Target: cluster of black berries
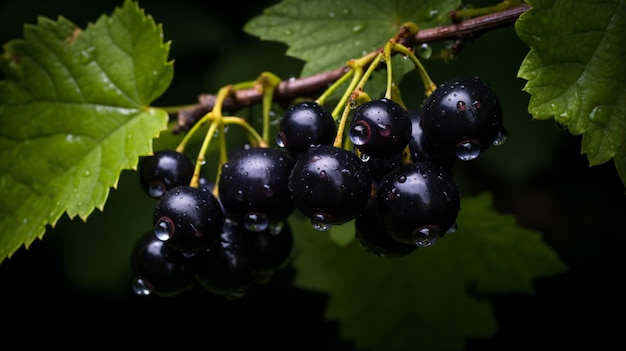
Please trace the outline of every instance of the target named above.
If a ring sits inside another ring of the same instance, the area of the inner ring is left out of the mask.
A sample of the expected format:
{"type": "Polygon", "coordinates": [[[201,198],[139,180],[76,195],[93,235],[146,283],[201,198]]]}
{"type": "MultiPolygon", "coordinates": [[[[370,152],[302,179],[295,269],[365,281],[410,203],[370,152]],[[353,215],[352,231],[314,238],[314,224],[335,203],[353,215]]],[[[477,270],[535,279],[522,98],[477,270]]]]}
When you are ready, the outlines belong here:
{"type": "Polygon", "coordinates": [[[287,109],[281,118],[276,142],[279,147],[245,148],[233,152],[220,170],[216,197],[208,186],[190,187],[194,164],[185,155],[171,150],[160,151],[145,159],[139,170],[142,187],[146,193],[158,200],[154,210],[153,227],[137,244],[132,259],[136,293],[174,295],[198,283],[210,291],[232,298],[243,296],[247,288],[256,282],[267,282],[275,271],[284,266],[290,257],[294,237],[286,219],[296,210],[308,218],[315,229],[322,231],[355,220],[355,236],[366,251],[378,256],[391,258],[405,256],[420,247],[430,246],[445,234],[454,231],[460,206],[460,195],[451,174],[453,162],[473,160],[489,147],[503,142],[506,135],[502,122],[502,110],[497,97],[489,86],[476,77],[449,80],[440,85],[425,101],[421,109],[408,111],[395,101],[385,98],[371,100],[354,108],[346,134],[353,146],[351,150],[335,146],[338,128],[335,120],[326,108],[315,102],[300,102],[287,109]]]}
{"type": "MultiPolygon", "coordinates": [[[[152,155],[144,157],[140,162],[139,175],[142,188],[146,194],[157,200],[153,213],[153,227],[140,237],[132,251],[131,266],[133,274],[133,291],[139,295],[175,296],[198,285],[213,293],[222,295],[229,299],[236,299],[244,296],[249,287],[257,283],[266,284],[276,271],[284,267],[290,259],[293,242],[291,228],[287,222],[274,223],[271,227],[262,218],[251,213],[241,214],[227,202],[223,202],[212,193],[213,186],[205,181],[194,187],[190,186],[194,170],[193,161],[184,154],[174,150],[159,150],[152,155]]],[[[250,183],[249,189],[255,189],[263,196],[280,189],[250,183]]],[[[241,173],[242,179],[260,179],[253,176],[262,172],[263,168],[247,169],[251,174],[251,178],[241,173]]],[[[233,199],[248,195],[240,186],[236,192],[229,194],[233,199]]],[[[230,185],[223,182],[220,186],[226,195],[230,185]]],[[[267,167],[281,167],[268,162],[267,167]]],[[[228,174],[228,165],[223,174],[228,174]]],[[[231,163],[238,159],[233,156],[231,163]]]]}
{"type": "Polygon", "coordinates": [[[332,117],[323,107],[315,103],[305,102],[293,106],[283,115],[277,141],[296,161],[289,178],[288,185],[292,201],[297,209],[311,219],[312,225],[319,230],[326,230],[332,226],[355,220],[355,235],[364,249],[378,256],[391,258],[405,256],[420,247],[430,246],[445,234],[456,230],[456,220],[460,207],[460,196],[452,175],[452,167],[455,160],[471,161],[492,145],[498,145],[505,141],[506,132],[502,122],[502,109],[497,96],[489,86],[476,77],[461,77],[444,82],[427,98],[420,109],[408,111],[393,100],[384,98],[372,100],[357,106],[352,113],[347,132],[354,149],[350,150],[333,146],[335,137],[332,117]]]}

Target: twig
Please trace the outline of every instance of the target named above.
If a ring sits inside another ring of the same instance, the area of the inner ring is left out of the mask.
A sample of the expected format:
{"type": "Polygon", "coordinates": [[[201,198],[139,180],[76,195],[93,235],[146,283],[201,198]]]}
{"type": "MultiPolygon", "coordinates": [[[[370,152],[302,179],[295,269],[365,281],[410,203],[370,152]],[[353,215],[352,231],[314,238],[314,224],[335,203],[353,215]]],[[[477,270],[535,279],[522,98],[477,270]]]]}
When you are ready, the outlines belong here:
{"type": "MultiPolygon", "coordinates": [[[[524,12],[529,9],[529,5],[524,4],[509,9],[473,18],[463,20],[458,23],[420,30],[415,36],[403,39],[402,44],[409,47],[421,44],[453,39],[460,43],[469,37],[475,37],[485,32],[511,24],[524,12]]],[[[279,102],[289,101],[294,98],[309,96],[313,97],[348,71],[350,67],[346,66],[334,70],[296,79],[292,79],[281,82],[275,92],[275,100],[279,102]]],[[[174,133],[185,131],[195,124],[200,118],[212,109],[215,102],[215,94],[201,94],[198,98],[198,104],[188,108],[178,111],[177,124],[173,129],[174,133]]],[[[262,94],[259,90],[253,88],[238,90],[224,101],[223,108],[231,113],[259,102],[262,98],[262,94]]]]}

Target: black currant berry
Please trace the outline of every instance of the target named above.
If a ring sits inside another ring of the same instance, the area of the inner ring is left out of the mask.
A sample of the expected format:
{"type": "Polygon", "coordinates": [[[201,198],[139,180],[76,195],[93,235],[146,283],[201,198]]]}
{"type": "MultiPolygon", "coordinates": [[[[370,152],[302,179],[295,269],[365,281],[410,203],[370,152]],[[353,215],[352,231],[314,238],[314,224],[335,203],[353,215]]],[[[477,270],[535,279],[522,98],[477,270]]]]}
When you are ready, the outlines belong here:
{"type": "Polygon", "coordinates": [[[367,252],[379,257],[388,258],[397,258],[405,256],[416,250],[418,246],[414,244],[408,244],[402,243],[392,238],[382,227],[376,217],[375,206],[374,201],[370,201],[364,213],[359,216],[355,219],[355,236],[362,248],[367,252]]]}
{"type": "Polygon", "coordinates": [[[138,172],[141,186],[144,192],[153,198],[159,198],[168,190],[180,185],[189,185],[194,171],[194,165],[192,160],[184,154],[173,150],[166,149],[154,152],[154,154],[149,156],[143,156],[140,161],[138,172]]]}
{"type": "Polygon", "coordinates": [[[430,161],[438,164],[444,167],[448,171],[450,172],[457,157],[436,148],[425,139],[421,124],[421,112],[419,109],[409,110],[409,115],[412,122],[412,136],[409,142],[409,147],[411,154],[412,162],[423,161],[430,161]]]}
{"type": "Polygon", "coordinates": [[[394,169],[403,164],[403,159],[401,154],[393,154],[395,155],[383,156],[368,156],[364,158],[362,157],[363,162],[365,163],[368,169],[373,181],[377,182],[387,173],[394,169]]]}
{"type": "Polygon", "coordinates": [[[394,170],[383,177],[376,190],[375,200],[376,216],[382,227],[392,238],[405,244],[423,247],[429,246],[435,242],[447,232],[455,227],[456,218],[460,209],[460,199],[457,187],[452,178],[442,167],[432,162],[424,161],[404,165],[394,170]]]}
{"type": "Polygon", "coordinates": [[[280,228],[275,228],[274,232],[268,229],[261,232],[251,233],[249,235],[256,235],[257,241],[258,267],[254,274],[255,280],[259,283],[267,283],[271,277],[276,271],[285,267],[290,260],[294,242],[293,234],[289,222],[284,221],[280,228]]]}
{"type": "Polygon", "coordinates": [[[289,180],[289,187],[295,206],[306,216],[310,219],[314,227],[318,230],[327,230],[334,224],[342,224],[355,218],[364,210],[370,197],[372,181],[368,168],[356,154],[347,150],[328,145],[321,145],[310,149],[299,158],[293,168],[289,180]]]}
{"type": "Polygon", "coordinates": [[[241,225],[226,219],[223,226],[223,230],[218,241],[208,248],[195,255],[196,266],[198,270],[196,281],[203,287],[213,293],[224,296],[229,299],[237,299],[243,297],[249,287],[255,283],[255,272],[259,266],[257,233],[250,232],[241,225]]]}
{"type": "Polygon", "coordinates": [[[206,188],[198,188],[185,185],[168,190],[158,201],[153,212],[154,235],[171,247],[184,253],[189,256],[209,246],[219,238],[224,220],[224,216],[221,205],[216,197],[206,188]]]}
{"type": "Polygon", "coordinates": [[[296,157],[304,152],[312,146],[333,144],[337,131],[335,122],[329,111],[324,107],[315,102],[308,101],[298,103],[288,108],[281,118],[277,135],[276,141],[279,146],[284,148],[291,156],[296,157]]]}
{"type": "Polygon", "coordinates": [[[160,240],[156,238],[153,231],[149,230],[139,238],[134,247],[131,254],[131,270],[133,274],[133,292],[138,295],[154,295],[167,297],[177,295],[190,289],[194,286],[196,270],[193,261],[186,257],[180,252],[170,247],[160,240]]]}
{"type": "Polygon", "coordinates": [[[425,140],[436,149],[455,156],[461,160],[467,161],[475,159],[482,152],[495,143],[499,143],[505,133],[503,126],[503,115],[501,105],[495,92],[485,83],[477,77],[462,77],[449,80],[439,85],[426,100],[422,107],[422,120],[421,124],[425,140]]]}
{"type": "Polygon", "coordinates": [[[349,135],[350,139],[357,149],[366,155],[375,156],[385,156],[398,154],[406,148],[411,137],[411,133],[412,125],[407,110],[394,101],[386,98],[376,99],[360,104],[354,111],[349,128],[349,135]]]}
{"type": "Polygon", "coordinates": [[[252,148],[239,150],[229,156],[228,160],[222,167],[218,184],[219,195],[221,203],[229,218],[241,223],[248,229],[252,231],[263,231],[269,226],[278,224],[288,217],[295,209],[288,187],[288,179],[294,163],[294,159],[282,149],[268,148],[252,148]]]}

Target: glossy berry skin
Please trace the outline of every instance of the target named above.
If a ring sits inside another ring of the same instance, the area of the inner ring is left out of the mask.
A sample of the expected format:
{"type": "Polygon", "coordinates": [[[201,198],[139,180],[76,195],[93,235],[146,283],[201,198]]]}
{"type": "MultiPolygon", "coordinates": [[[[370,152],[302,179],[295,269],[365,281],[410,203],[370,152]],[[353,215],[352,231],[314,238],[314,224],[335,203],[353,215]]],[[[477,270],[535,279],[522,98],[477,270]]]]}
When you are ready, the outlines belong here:
{"type": "Polygon", "coordinates": [[[324,107],[313,101],[304,101],[291,106],[285,111],[280,121],[276,141],[279,146],[284,148],[291,156],[296,157],[303,153],[312,146],[333,144],[337,131],[335,122],[329,111],[324,107]]]}
{"type": "Polygon", "coordinates": [[[225,210],[230,218],[243,224],[253,231],[263,231],[271,224],[283,221],[294,211],[295,207],[291,200],[291,196],[287,185],[289,176],[294,162],[293,158],[282,149],[268,148],[251,148],[238,150],[230,155],[227,161],[222,167],[218,184],[220,200],[225,210]]]}
{"type": "Polygon", "coordinates": [[[494,91],[485,83],[477,77],[461,77],[446,81],[437,87],[425,101],[422,107],[422,117],[421,126],[426,140],[436,149],[455,156],[462,160],[473,160],[483,151],[490,147],[496,140],[503,127],[503,115],[500,102],[494,91]]]}
{"type": "Polygon", "coordinates": [[[426,161],[403,165],[383,177],[377,188],[375,199],[376,216],[382,227],[393,239],[408,245],[429,246],[435,242],[454,226],[460,207],[460,199],[457,187],[452,178],[442,167],[434,163],[426,161]]]}
{"type": "Polygon", "coordinates": [[[258,265],[254,275],[255,279],[258,283],[267,283],[273,274],[280,269],[284,268],[290,260],[293,249],[294,240],[293,233],[288,222],[286,220],[278,230],[272,230],[268,229],[261,232],[249,233],[256,236],[257,240],[257,245],[258,265]]]}
{"type": "Polygon", "coordinates": [[[438,164],[444,167],[447,171],[451,171],[457,157],[437,149],[425,139],[421,124],[421,110],[417,109],[409,110],[409,114],[412,124],[412,136],[409,142],[409,149],[411,153],[412,162],[423,161],[430,161],[438,164]]]}
{"type": "Polygon", "coordinates": [[[327,145],[321,145],[310,149],[299,158],[293,168],[289,180],[289,188],[296,207],[306,216],[311,219],[313,226],[319,230],[327,230],[334,224],[341,224],[356,218],[365,208],[371,192],[372,180],[368,169],[361,159],[354,153],[341,148],[327,145]]]}
{"type": "Polygon", "coordinates": [[[398,154],[406,148],[411,137],[412,125],[407,110],[394,101],[386,98],[376,99],[360,104],[354,111],[349,128],[349,137],[353,144],[364,154],[374,156],[385,156],[398,154]]]}
{"type": "Polygon", "coordinates": [[[169,190],[158,200],[153,213],[154,235],[169,246],[190,256],[214,243],[219,238],[225,218],[219,200],[206,188],[199,188],[183,185],[169,190]]]}
{"type": "Polygon", "coordinates": [[[370,201],[364,213],[359,216],[355,219],[355,236],[362,248],[367,252],[373,255],[384,258],[398,258],[406,256],[416,250],[418,246],[414,244],[408,244],[402,243],[392,238],[382,227],[376,216],[374,201],[370,201]]]}
{"type": "Polygon", "coordinates": [[[203,287],[214,294],[223,295],[229,299],[236,299],[241,298],[249,287],[255,283],[255,272],[259,265],[258,246],[256,234],[248,231],[243,226],[228,220],[224,222],[223,230],[218,240],[214,245],[195,255],[196,266],[198,270],[196,281],[203,287]]]}
{"type": "Polygon", "coordinates": [[[194,165],[192,160],[186,155],[175,150],[166,149],[157,151],[152,155],[142,157],[138,169],[140,183],[142,190],[152,198],[159,198],[168,190],[180,185],[189,185],[194,171],[194,165]]]}
{"type": "Polygon", "coordinates": [[[154,295],[167,297],[177,295],[190,289],[194,286],[196,270],[193,261],[187,258],[180,252],[169,247],[155,236],[152,230],[149,230],[138,239],[133,248],[131,255],[131,270],[133,274],[133,290],[138,295],[154,295]]]}

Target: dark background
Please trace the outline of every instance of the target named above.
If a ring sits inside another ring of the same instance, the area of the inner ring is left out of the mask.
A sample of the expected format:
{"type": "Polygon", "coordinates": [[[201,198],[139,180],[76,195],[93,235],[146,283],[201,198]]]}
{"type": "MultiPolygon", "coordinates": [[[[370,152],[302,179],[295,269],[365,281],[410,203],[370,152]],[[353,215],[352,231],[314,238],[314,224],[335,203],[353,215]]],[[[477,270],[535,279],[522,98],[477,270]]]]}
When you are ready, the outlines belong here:
{"type": "MultiPolygon", "coordinates": [[[[526,110],[529,98],[522,90],[524,82],[515,76],[527,49],[516,37],[512,26],[488,33],[467,44],[456,61],[424,63],[436,82],[460,75],[477,75],[492,85],[502,101],[509,138],[505,145],[459,170],[459,182],[464,194],[492,191],[498,210],[516,215],[519,225],[539,231],[570,268],[567,274],[536,280],[536,296],[504,296],[493,300],[501,330],[490,340],[470,340],[467,350],[515,350],[557,347],[585,347],[618,349],[626,344],[621,335],[624,325],[624,258],[626,201],[623,187],[612,162],[590,168],[584,155],[580,155],[580,138],[559,129],[552,121],[532,121],[526,110]]],[[[26,343],[42,342],[65,345],[92,343],[117,345],[124,343],[190,345],[199,340],[207,347],[220,345],[241,346],[252,342],[276,349],[352,350],[352,344],[339,339],[337,325],[323,318],[326,296],[294,288],[290,283],[294,273],[288,268],[280,272],[268,285],[251,291],[244,300],[233,302],[197,289],[174,298],[148,299],[132,295],[129,286],[127,255],[135,239],[146,229],[153,204],[140,193],[135,173],[125,171],[103,212],[95,211],[86,223],[64,217],[28,250],[22,249],[0,265],[0,300],[5,305],[0,316],[10,327],[0,331],[7,338],[55,330],[49,337],[21,339],[26,343]]],[[[167,1],[144,1],[139,5],[159,23],[163,23],[165,39],[172,41],[171,57],[175,59],[175,78],[169,90],[155,105],[167,106],[193,103],[198,93],[212,93],[225,84],[254,79],[261,71],[271,71],[283,77],[297,76],[302,63],[284,55],[286,47],[279,43],[263,42],[242,32],[242,25],[274,1],[263,1],[236,5],[235,12],[227,2],[167,1]]],[[[55,19],[60,14],[82,27],[109,13],[123,1],[97,1],[89,2],[30,0],[20,2],[0,0],[0,41],[21,37],[23,23],[35,23],[38,14],[55,19]]],[[[6,234],[12,228],[0,228],[6,234]]]]}

